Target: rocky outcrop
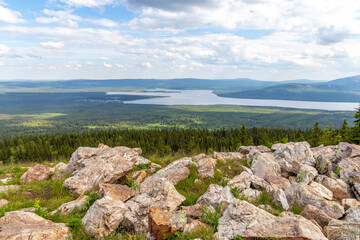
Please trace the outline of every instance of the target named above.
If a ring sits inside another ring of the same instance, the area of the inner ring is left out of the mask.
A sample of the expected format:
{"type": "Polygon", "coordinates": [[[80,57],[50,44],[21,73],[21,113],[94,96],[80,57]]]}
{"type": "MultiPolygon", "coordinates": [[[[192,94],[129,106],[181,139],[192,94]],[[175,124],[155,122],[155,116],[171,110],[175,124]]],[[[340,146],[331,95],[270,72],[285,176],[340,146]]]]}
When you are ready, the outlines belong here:
{"type": "Polygon", "coordinates": [[[189,206],[181,206],[181,210],[184,210],[185,212],[187,217],[194,218],[199,218],[201,216],[202,212],[203,205],[202,207],[200,204],[196,203],[195,205],[189,206]]]}
{"type": "Polygon", "coordinates": [[[127,208],[127,211],[125,215],[125,223],[127,227],[139,233],[147,233],[149,230],[148,219],[148,215],[151,208],[154,208],[166,211],[173,211],[177,210],[180,205],[185,199],[185,198],[177,192],[175,188],[170,181],[165,178],[159,178],[157,183],[153,187],[129,200],[125,203],[127,208]]]}
{"type": "Polygon", "coordinates": [[[325,229],[326,234],[328,239],[331,240],[358,240],[360,237],[360,223],[349,222],[336,220],[332,220],[329,224],[325,229]]]}
{"type": "Polygon", "coordinates": [[[157,240],[162,240],[166,238],[166,237],[170,237],[177,231],[183,231],[184,228],[187,222],[185,211],[164,211],[160,209],[152,209],[150,210],[149,219],[149,225],[151,233],[157,240]]]}
{"type": "Polygon", "coordinates": [[[72,173],[73,176],[65,180],[63,185],[71,191],[81,195],[88,191],[98,187],[99,183],[113,183],[117,180],[126,175],[127,172],[133,168],[138,160],[141,150],[137,148],[132,149],[125,147],[119,147],[111,148],[104,146],[101,148],[94,148],[80,147],[73,153],[67,167],[67,172],[72,173]]]}
{"type": "Polygon", "coordinates": [[[214,152],[213,157],[221,161],[234,160],[234,159],[239,160],[243,159],[244,155],[242,153],[238,152],[214,152]]]}
{"type": "Polygon", "coordinates": [[[114,200],[118,200],[124,202],[125,202],[129,199],[135,195],[135,190],[132,189],[125,185],[115,184],[99,184],[99,188],[100,188],[99,192],[102,197],[106,197],[110,198],[114,200]]]}
{"type": "Polygon", "coordinates": [[[45,180],[49,178],[52,172],[52,170],[48,167],[43,165],[37,164],[35,166],[31,168],[27,171],[20,177],[20,181],[25,181],[23,182],[28,183],[35,180],[36,181],[41,181],[45,180]]]}
{"type": "Polygon", "coordinates": [[[244,155],[246,155],[250,153],[250,151],[253,151],[255,153],[259,152],[262,153],[271,152],[271,148],[270,150],[268,147],[261,145],[257,146],[242,146],[238,148],[238,152],[244,155]]]}
{"type": "Polygon", "coordinates": [[[295,143],[291,142],[286,144],[279,143],[272,146],[272,150],[275,150],[274,155],[282,170],[283,171],[295,174],[299,174],[300,169],[302,164],[306,164],[310,166],[315,166],[315,160],[312,151],[311,151],[309,143],[305,142],[301,142],[295,143]]]}
{"type": "Polygon", "coordinates": [[[341,202],[345,209],[346,210],[350,208],[357,207],[355,206],[360,206],[360,202],[353,198],[349,198],[345,199],[342,199],[342,202],[341,202]]]}
{"type": "Polygon", "coordinates": [[[80,210],[86,206],[88,198],[88,196],[80,196],[80,197],[73,201],[66,203],[63,204],[58,208],[52,212],[51,213],[52,215],[58,213],[56,212],[61,212],[62,214],[67,215],[71,214],[74,210],[80,210]]]}
{"type": "Polygon", "coordinates": [[[246,239],[261,237],[266,238],[293,239],[323,240],[327,239],[318,227],[311,222],[300,216],[292,217],[277,217],[247,202],[236,199],[235,203],[229,206],[219,221],[217,236],[219,239],[226,240],[234,239],[235,237],[240,236],[246,239]]]}
{"type": "Polygon", "coordinates": [[[319,175],[316,179],[315,181],[323,185],[333,193],[333,197],[339,200],[340,201],[343,199],[347,198],[351,198],[354,196],[349,185],[347,183],[340,179],[336,179],[328,177],[323,175],[319,175]]]}
{"type": "Polygon", "coordinates": [[[308,165],[302,164],[304,165],[301,165],[299,173],[297,176],[297,182],[307,184],[311,183],[318,175],[318,173],[316,169],[315,168],[308,165]]]}
{"type": "Polygon", "coordinates": [[[229,187],[223,187],[218,185],[212,184],[210,184],[206,192],[197,200],[197,203],[203,205],[207,206],[211,206],[215,208],[225,203],[225,202],[229,204],[234,202],[236,200],[232,193],[231,192],[229,187]]]}
{"type": "Polygon", "coordinates": [[[108,236],[113,233],[123,220],[126,212],[127,208],[123,202],[118,200],[114,200],[109,198],[103,198],[98,200],[91,206],[82,220],[82,223],[86,232],[90,235],[98,239],[102,239],[103,237],[108,236]]]}
{"type": "Polygon", "coordinates": [[[314,220],[322,227],[320,228],[324,228],[334,219],[330,217],[325,213],[321,210],[309,204],[304,208],[304,209],[300,215],[309,220],[314,220]]]}
{"type": "Polygon", "coordinates": [[[250,164],[253,174],[259,177],[263,178],[268,175],[279,175],[281,174],[281,170],[280,165],[276,162],[275,158],[272,154],[268,153],[258,153],[250,157],[250,164]]]}
{"type": "Polygon", "coordinates": [[[6,212],[0,220],[0,239],[13,240],[29,239],[36,240],[64,240],[71,239],[71,233],[69,228],[63,223],[55,223],[49,220],[47,220],[33,213],[20,211],[6,212]]]}
{"type": "Polygon", "coordinates": [[[356,222],[360,223],[360,206],[356,206],[356,207],[351,208],[346,211],[344,220],[350,222],[356,222]]]}
{"type": "Polygon", "coordinates": [[[214,176],[214,167],[216,164],[216,159],[208,157],[205,157],[195,161],[198,166],[198,173],[201,177],[202,178],[213,178],[214,176]]]}
{"type": "Polygon", "coordinates": [[[182,180],[188,177],[190,173],[189,167],[192,162],[190,158],[184,158],[173,162],[166,167],[158,171],[153,175],[147,178],[142,182],[140,186],[140,190],[141,192],[145,192],[153,188],[159,181],[159,179],[164,178],[174,185],[175,185],[182,180]]]}

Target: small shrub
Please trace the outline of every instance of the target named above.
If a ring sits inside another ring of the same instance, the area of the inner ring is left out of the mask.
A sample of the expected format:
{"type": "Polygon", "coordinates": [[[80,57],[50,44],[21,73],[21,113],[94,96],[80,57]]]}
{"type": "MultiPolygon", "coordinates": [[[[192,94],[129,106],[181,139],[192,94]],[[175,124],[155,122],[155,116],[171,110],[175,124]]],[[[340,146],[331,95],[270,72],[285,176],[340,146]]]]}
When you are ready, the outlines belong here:
{"type": "Polygon", "coordinates": [[[216,230],[218,226],[219,220],[221,217],[221,211],[220,213],[221,207],[221,202],[216,208],[213,212],[211,208],[204,208],[203,211],[201,218],[204,222],[212,227],[216,230]]]}

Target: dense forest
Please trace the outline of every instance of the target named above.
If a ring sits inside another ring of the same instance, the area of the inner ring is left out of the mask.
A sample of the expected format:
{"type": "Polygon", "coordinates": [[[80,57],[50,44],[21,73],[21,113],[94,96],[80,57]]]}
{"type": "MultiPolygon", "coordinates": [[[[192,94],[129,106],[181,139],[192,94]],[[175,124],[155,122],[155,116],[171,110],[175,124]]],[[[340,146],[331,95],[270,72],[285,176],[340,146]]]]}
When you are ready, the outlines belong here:
{"type": "Polygon", "coordinates": [[[117,146],[140,147],[143,151],[143,155],[146,157],[153,155],[159,156],[179,154],[180,153],[194,153],[205,152],[210,153],[214,151],[236,151],[239,146],[244,145],[263,145],[270,146],[275,143],[281,142],[298,141],[307,141],[313,146],[317,146],[321,144],[328,145],[332,145],[344,141],[356,143],[360,143],[360,107],[355,114],[354,127],[349,127],[345,119],[340,129],[336,129],[331,125],[324,129],[320,128],[317,121],[312,129],[270,129],[265,127],[259,128],[255,127],[247,129],[244,123],[240,129],[223,129],[217,130],[195,129],[180,129],[174,128],[170,129],[136,130],[131,129],[123,130],[105,130],[91,132],[54,135],[28,136],[3,139],[0,143],[0,161],[4,163],[14,163],[28,161],[37,161],[41,162],[64,158],[69,158],[76,149],[81,146],[89,146],[96,147],[100,142],[112,147],[117,146]]]}

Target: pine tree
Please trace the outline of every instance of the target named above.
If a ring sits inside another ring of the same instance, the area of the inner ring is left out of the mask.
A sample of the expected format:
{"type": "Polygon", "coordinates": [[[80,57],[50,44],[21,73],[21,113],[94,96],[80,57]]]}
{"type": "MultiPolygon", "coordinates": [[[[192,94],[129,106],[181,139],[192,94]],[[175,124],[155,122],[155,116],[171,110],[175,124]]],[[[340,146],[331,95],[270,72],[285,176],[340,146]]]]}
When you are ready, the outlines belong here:
{"type": "Polygon", "coordinates": [[[360,104],[358,108],[355,109],[357,110],[354,116],[355,120],[354,121],[354,125],[355,125],[352,129],[352,134],[351,139],[353,143],[359,144],[360,142],[360,104]]]}
{"type": "Polygon", "coordinates": [[[322,129],[319,126],[319,122],[316,122],[312,131],[311,138],[309,142],[310,142],[311,146],[315,147],[320,145],[322,142],[322,140],[323,136],[322,138],[323,133],[322,129]]]}

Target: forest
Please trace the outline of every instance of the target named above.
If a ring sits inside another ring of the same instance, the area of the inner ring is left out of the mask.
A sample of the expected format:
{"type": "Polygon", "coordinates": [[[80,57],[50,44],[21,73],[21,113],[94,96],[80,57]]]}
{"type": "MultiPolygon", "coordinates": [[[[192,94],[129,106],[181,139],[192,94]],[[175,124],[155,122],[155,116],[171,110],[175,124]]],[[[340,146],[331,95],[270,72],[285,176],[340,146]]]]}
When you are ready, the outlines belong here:
{"type": "Polygon", "coordinates": [[[78,133],[69,133],[57,135],[47,135],[14,137],[6,138],[0,142],[0,161],[6,164],[33,161],[41,162],[69,158],[76,149],[81,146],[97,147],[100,142],[111,147],[118,146],[138,147],[141,148],[145,157],[156,156],[172,156],[184,154],[196,154],[201,152],[210,153],[216,151],[236,151],[239,146],[254,145],[261,145],[270,146],[274,143],[296,141],[307,141],[314,147],[322,144],[327,145],[333,145],[343,141],[355,143],[360,143],[360,107],[354,115],[354,126],[348,126],[346,119],[340,128],[336,129],[331,125],[324,129],[320,128],[317,121],[312,128],[304,129],[287,129],[259,127],[246,128],[244,123],[241,128],[235,129],[219,129],[215,130],[201,129],[182,129],[176,128],[137,130],[133,129],[117,129],[78,133]]]}

